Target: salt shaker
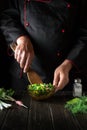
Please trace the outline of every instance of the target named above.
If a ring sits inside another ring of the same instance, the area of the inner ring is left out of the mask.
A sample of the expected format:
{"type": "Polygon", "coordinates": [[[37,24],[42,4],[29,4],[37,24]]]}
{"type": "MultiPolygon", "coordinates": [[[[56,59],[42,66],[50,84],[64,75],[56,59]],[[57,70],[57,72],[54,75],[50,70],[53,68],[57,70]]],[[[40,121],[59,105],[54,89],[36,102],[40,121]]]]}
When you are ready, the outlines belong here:
{"type": "Polygon", "coordinates": [[[82,95],[82,86],[81,79],[78,78],[74,80],[73,91],[73,96],[76,97],[81,97],[82,95]]]}

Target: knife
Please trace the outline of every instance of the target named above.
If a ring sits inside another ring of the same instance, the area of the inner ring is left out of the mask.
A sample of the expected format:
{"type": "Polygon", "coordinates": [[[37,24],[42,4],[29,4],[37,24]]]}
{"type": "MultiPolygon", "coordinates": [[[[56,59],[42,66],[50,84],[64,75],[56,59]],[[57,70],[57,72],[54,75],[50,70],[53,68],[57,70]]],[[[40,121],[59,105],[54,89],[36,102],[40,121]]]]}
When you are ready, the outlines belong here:
{"type": "MultiPolygon", "coordinates": [[[[34,83],[38,84],[43,83],[41,78],[33,69],[29,68],[29,71],[27,73],[27,77],[30,84],[36,84],[34,83]]],[[[10,43],[10,47],[13,51],[14,53],[17,45],[15,44],[17,43],[12,43],[11,45],[10,43]]]]}

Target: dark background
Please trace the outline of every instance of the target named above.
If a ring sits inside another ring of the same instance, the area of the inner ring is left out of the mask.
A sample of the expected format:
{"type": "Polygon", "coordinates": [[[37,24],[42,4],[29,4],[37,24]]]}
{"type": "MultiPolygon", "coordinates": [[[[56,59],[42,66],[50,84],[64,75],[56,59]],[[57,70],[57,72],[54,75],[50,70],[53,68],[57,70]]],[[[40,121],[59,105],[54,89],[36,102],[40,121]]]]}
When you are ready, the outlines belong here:
{"type": "MultiPolygon", "coordinates": [[[[0,87],[7,87],[8,85],[7,86],[8,82],[8,76],[9,78],[8,73],[8,60],[7,47],[3,36],[0,30],[0,87]]],[[[0,0],[0,13],[5,7],[6,9],[7,3],[6,2],[8,1],[4,0],[0,0]]]]}

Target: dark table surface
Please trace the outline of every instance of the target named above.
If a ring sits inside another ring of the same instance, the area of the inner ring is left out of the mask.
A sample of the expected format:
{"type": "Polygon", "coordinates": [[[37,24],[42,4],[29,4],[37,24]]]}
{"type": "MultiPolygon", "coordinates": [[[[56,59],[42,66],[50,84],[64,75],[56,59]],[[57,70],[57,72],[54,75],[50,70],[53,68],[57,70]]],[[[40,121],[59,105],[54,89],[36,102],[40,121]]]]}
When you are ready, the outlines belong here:
{"type": "Polygon", "coordinates": [[[2,111],[0,111],[0,130],[87,130],[87,114],[82,114],[74,115],[70,112],[64,108],[65,103],[70,99],[72,99],[72,93],[68,92],[61,92],[55,95],[49,99],[48,99],[44,101],[36,101],[30,97],[27,93],[28,92],[23,92],[20,94],[16,95],[16,98],[21,100],[27,107],[28,105],[28,109],[19,106],[15,104],[13,104],[11,108],[7,109],[5,109],[2,111]]]}

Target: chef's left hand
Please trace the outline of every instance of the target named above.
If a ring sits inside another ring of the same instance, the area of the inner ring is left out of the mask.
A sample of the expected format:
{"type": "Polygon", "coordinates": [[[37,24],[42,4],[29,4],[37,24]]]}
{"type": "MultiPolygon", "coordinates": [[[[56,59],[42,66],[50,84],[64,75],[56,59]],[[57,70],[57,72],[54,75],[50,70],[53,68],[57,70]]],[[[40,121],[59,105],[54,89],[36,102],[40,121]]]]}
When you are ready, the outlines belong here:
{"type": "Polygon", "coordinates": [[[72,63],[68,60],[66,59],[62,64],[55,69],[54,75],[53,84],[55,87],[55,91],[62,90],[69,82],[69,73],[72,67],[72,63]]]}

